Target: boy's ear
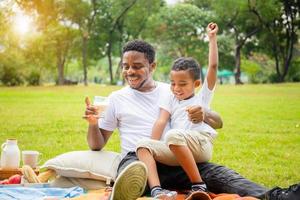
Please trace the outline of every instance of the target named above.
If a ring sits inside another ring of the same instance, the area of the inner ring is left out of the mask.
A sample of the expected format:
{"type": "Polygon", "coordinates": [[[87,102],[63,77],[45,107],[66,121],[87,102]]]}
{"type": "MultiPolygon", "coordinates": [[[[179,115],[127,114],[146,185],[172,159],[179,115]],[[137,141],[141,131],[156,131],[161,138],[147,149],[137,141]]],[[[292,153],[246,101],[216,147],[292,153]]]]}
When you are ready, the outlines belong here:
{"type": "Polygon", "coordinates": [[[194,87],[196,88],[200,86],[201,84],[201,80],[199,79],[197,80],[195,80],[194,83],[194,87]]]}

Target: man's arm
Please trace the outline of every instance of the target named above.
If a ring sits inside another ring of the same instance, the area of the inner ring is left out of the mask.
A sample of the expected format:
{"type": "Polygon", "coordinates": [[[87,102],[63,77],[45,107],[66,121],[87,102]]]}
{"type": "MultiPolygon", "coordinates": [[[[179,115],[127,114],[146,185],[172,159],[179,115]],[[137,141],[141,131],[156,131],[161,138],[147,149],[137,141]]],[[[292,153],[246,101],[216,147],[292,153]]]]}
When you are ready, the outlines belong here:
{"type": "Polygon", "coordinates": [[[204,122],[211,126],[211,127],[215,129],[219,129],[223,127],[223,122],[220,115],[216,112],[209,110],[210,111],[206,111],[204,115],[204,122]]]}
{"type": "Polygon", "coordinates": [[[104,147],[108,140],[111,135],[112,135],[112,131],[108,131],[103,129],[99,129],[98,124],[92,124],[90,123],[88,128],[87,141],[90,149],[96,151],[100,150],[104,147]]]}
{"type": "Polygon", "coordinates": [[[213,128],[215,129],[222,128],[223,124],[222,120],[219,114],[216,112],[210,110],[204,109],[200,106],[196,105],[192,106],[189,106],[187,109],[190,122],[191,121],[194,123],[199,123],[203,121],[205,122],[213,128]]]}
{"type": "Polygon", "coordinates": [[[82,117],[85,118],[88,122],[89,124],[87,136],[87,141],[90,149],[93,150],[100,150],[104,147],[112,133],[112,131],[108,131],[103,129],[99,129],[98,124],[99,114],[100,116],[99,110],[96,106],[92,106],[88,97],[87,96],[85,100],[86,106],[85,115],[82,117]]]}

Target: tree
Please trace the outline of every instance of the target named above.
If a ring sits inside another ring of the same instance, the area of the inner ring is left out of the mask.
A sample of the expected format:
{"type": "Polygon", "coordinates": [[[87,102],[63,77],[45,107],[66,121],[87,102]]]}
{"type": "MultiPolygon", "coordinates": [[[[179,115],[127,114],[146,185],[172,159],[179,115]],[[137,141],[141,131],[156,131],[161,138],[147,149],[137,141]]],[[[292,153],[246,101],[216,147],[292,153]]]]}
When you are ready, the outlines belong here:
{"type": "Polygon", "coordinates": [[[235,84],[243,84],[240,78],[241,74],[241,51],[245,44],[251,41],[252,36],[253,36],[261,29],[259,21],[255,17],[254,19],[253,13],[250,12],[248,8],[248,3],[245,1],[225,0],[227,1],[214,1],[213,6],[220,22],[227,30],[227,34],[232,34],[234,38],[235,42],[235,84]],[[226,10],[230,10],[230,12],[224,12],[224,7],[226,10]]]}
{"type": "Polygon", "coordinates": [[[274,58],[277,78],[276,78],[278,82],[283,82],[285,78],[288,73],[292,60],[295,47],[298,41],[297,30],[299,30],[300,22],[299,13],[300,9],[298,0],[292,0],[288,1],[284,0],[272,0],[260,1],[248,0],[249,8],[251,12],[255,15],[261,24],[264,28],[259,37],[259,43],[263,50],[269,55],[274,58]]]}
{"type": "Polygon", "coordinates": [[[117,15],[116,15],[110,19],[112,19],[112,23],[110,28],[109,31],[109,36],[107,44],[107,53],[109,64],[109,69],[111,84],[113,84],[113,80],[112,61],[112,48],[114,40],[113,41],[114,36],[114,32],[117,30],[119,31],[120,37],[118,38],[122,38],[122,31],[123,23],[122,23],[126,14],[134,5],[137,1],[138,0],[131,0],[128,4],[127,0],[125,4],[122,2],[124,5],[121,4],[121,11],[117,12],[117,15]]]}
{"type": "MultiPolygon", "coordinates": [[[[235,63],[234,52],[233,48],[231,47],[235,45],[234,39],[231,34],[228,34],[228,27],[224,24],[225,22],[218,17],[216,11],[213,6],[214,1],[208,0],[185,0],[184,2],[191,4],[196,6],[203,12],[209,13],[209,22],[217,22],[219,27],[218,39],[219,59],[219,68],[222,69],[234,70],[235,63]]],[[[208,51],[207,48],[206,51],[208,51]]]]}
{"type": "Polygon", "coordinates": [[[10,24],[12,24],[12,16],[14,15],[14,11],[12,9],[12,2],[5,2],[2,4],[0,4],[0,27],[1,25],[0,34],[0,80],[4,85],[11,86],[19,85],[23,83],[23,74],[22,69],[24,66],[24,60],[25,60],[23,55],[19,53],[18,49],[22,48],[19,43],[19,40],[14,33],[10,24]]]}
{"type": "MultiPolygon", "coordinates": [[[[44,44],[47,51],[49,55],[54,54],[56,59],[56,63],[58,78],[57,85],[63,85],[65,80],[64,77],[64,68],[71,49],[74,44],[77,34],[77,29],[73,27],[67,19],[64,12],[64,5],[65,5],[63,1],[34,1],[18,0],[17,3],[25,12],[30,13],[36,13],[35,20],[36,18],[36,25],[40,33],[44,35],[45,40],[48,40],[44,44]]],[[[45,49],[40,53],[45,55],[45,49]]],[[[43,57],[43,55],[40,56],[43,57]]]]}
{"type": "MultiPolygon", "coordinates": [[[[165,2],[162,0],[151,0],[153,1],[145,0],[140,0],[127,12],[129,13],[125,16],[121,26],[119,26],[119,32],[121,33],[122,37],[120,38],[119,47],[119,57],[121,57],[122,52],[122,48],[125,42],[126,42],[133,39],[143,38],[142,32],[145,30],[149,21],[150,16],[154,15],[159,12],[160,9],[165,6],[165,2]],[[144,13],[142,14],[139,13],[144,13]]],[[[116,77],[120,76],[119,70],[122,68],[118,67],[116,71],[116,77]]]]}
{"type": "MultiPolygon", "coordinates": [[[[206,64],[207,58],[207,52],[206,27],[211,18],[212,14],[213,13],[202,10],[195,6],[190,4],[177,4],[170,7],[166,7],[162,8],[158,14],[151,17],[151,23],[148,24],[147,30],[144,34],[154,42],[152,43],[156,43],[159,49],[159,52],[163,52],[165,54],[164,57],[167,55],[171,57],[172,59],[183,56],[186,57],[190,56],[196,58],[202,64],[206,64]]],[[[167,63],[165,63],[168,67],[167,63]]]]}
{"type": "MultiPolygon", "coordinates": [[[[124,43],[131,39],[135,39],[139,37],[142,31],[145,27],[147,23],[149,16],[158,11],[162,3],[162,0],[155,0],[151,1],[145,0],[106,0],[104,4],[102,4],[101,9],[101,14],[96,16],[95,23],[95,28],[92,37],[92,41],[100,44],[97,52],[101,55],[107,56],[108,62],[108,67],[110,78],[110,82],[112,85],[115,81],[113,66],[113,57],[115,56],[120,57],[121,53],[122,47],[124,43]]],[[[118,67],[116,71],[116,76],[119,74],[118,67]]]]}
{"type": "Polygon", "coordinates": [[[92,31],[96,16],[96,15],[101,14],[100,9],[99,11],[100,3],[101,2],[94,0],[89,1],[77,0],[66,0],[65,3],[64,7],[63,12],[67,19],[78,26],[79,28],[80,33],[82,42],[81,49],[82,47],[81,53],[82,51],[82,65],[84,73],[84,79],[83,77],[84,83],[84,85],[88,86],[87,78],[88,68],[87,70],[88,60],[88,48],[90,35],[92,31]]]}
{"type": "Polygon", "coordinates": [[[207,10],[212,10],[212,1],[210,0],[184,0],[184,2],[194,5],[195,5],[199,8],[207,10]]]}

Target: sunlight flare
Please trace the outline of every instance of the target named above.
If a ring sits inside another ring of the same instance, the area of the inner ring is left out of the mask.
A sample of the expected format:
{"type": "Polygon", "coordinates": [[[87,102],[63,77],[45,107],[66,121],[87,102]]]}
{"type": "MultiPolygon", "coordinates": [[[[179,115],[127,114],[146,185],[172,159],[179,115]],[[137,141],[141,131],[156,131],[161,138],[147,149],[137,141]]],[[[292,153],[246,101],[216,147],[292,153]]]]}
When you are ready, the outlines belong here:
{"type": "Polygon", "coordinates": [[[32,31],[33,27],[32,20],[32,18],[26,15],[19,13],[15,16],[14,21],[14,30],[18,33],[22,35],[26,34],[31,31],[32,31]]]}

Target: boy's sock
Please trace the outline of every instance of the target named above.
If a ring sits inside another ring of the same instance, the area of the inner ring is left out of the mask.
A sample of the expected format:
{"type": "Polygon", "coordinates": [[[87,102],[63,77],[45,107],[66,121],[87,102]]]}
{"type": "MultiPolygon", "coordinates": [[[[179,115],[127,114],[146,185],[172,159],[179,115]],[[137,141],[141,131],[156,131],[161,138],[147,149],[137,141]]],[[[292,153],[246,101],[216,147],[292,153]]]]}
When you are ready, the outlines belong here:
{"type": "Polygon", "coordinates": [[[160,192],[162,191],[162,190],[161,186],[157,186],[159,185],[152,187],[151,190],[151,196],[154,197],[160,192]]]}
{"type": "Polygon", "coordinates": [[[153,188],[152,186],[151,192],[151,196],[155,199],[176,199],[177,193],[176,191],[172,191],[160,188],[162,187],[160,186],[154,186],[153,188]]]}
{"type": "Polygon", "coordinates": [[[206,184],[204,182],[201,182],[197,183],[192,183],[191,190],[194,191],[199,191],[208,192],[206,184]]]}

